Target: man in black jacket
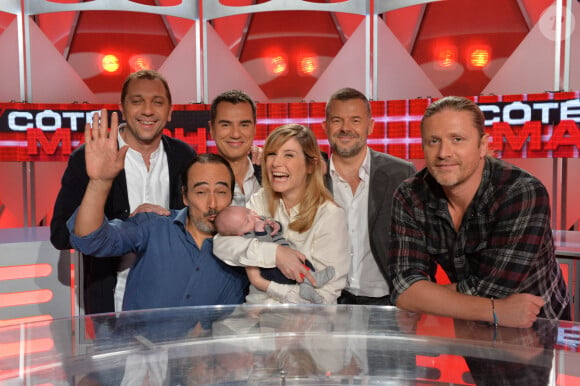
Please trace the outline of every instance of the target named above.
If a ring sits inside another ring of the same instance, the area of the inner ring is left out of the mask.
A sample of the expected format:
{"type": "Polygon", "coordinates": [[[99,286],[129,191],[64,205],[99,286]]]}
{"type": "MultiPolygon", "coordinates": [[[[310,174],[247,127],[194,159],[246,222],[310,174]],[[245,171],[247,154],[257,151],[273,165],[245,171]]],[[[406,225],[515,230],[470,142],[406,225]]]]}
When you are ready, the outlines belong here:
{"type": "MultiPolygon", "coordinates": [[[[119,129],[119,146],[127,145],[130,147],[125,160],[125,168],[115,179],[106,203],[105,214],[108,219],[118,218],[125,219],[139,212],[153,212],[164,215],[169,215],[168,209],[180,209],[184,207],[180,184],[180,174],[195,155],[195,151],[186,143],[161,134],[166,124],[171,119],[172,103],[170,91],[166,81],[159,73],[149,70],[143,70],[130,75],[125,81],[122,88],[120,109],[126,124],[119,129]]],[[[131,256],[103,258],[96,259],[83,255],[83,290],[84,310],[86,314],[119,311],[127,272],[126,268],[130,267],[132,262],[131,256]],[[124,272],[117,283],[117,274],[120,270],[124,272]]],[[[71,156],[63,176],[61,189],[56,199],[51,226],[51,242],[58,249],[65,250],[71,248],[66,222],[80,204],[89,180],[87,175],[85,161],[85,146],[81,145],[71,156]]]]}

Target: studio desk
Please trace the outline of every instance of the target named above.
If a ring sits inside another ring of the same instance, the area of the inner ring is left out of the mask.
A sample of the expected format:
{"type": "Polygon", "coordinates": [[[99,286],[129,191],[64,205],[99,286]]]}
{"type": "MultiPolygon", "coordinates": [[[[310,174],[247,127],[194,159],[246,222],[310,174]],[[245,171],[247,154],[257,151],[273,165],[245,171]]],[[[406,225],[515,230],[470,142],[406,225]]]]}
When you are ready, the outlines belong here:
{"type": "Polygon", "coordinates": [[[0,385],[187,385],[208,384],[231,385],[353,385],[367,384],[394,385],[549,385],[580,385],[579,324],[539,319],[532,328],[524,329],[494,327],[489,324],[414,314],[391,307],[369,306],[326,306],[304,305],[260,306],[233,306],[174,308],[64,319],[0,327],[0,385]],[[84,335],[89,328],[96,334],[91,340],[84,335]]]}
{"type": "MultiPolygon", "coordinates": [[[[288,385],[293,384],[378,384],[401,385],[417,384],[540,385],[580,385],[580,323],[540,319],[531,329],[498,328],[486,324],[405,312],[392,307],[289,305],[272,307],[248,306],[193,307],[90,316],[83,316],[76,302],[75,277],[79,277],[78,257],[74,251],[57,251],[49,244],[47,227],[0,230],[0,385],[158,384],[163,385],[216,384],[288,385]]],[[[554,232],[558,256],[574,298],[578,299],[576,263],[580,257],[580,236],[578,232],[554,232]]],[[[577,300],[573,308],[575,318],[579,316],[577,300]]]]}

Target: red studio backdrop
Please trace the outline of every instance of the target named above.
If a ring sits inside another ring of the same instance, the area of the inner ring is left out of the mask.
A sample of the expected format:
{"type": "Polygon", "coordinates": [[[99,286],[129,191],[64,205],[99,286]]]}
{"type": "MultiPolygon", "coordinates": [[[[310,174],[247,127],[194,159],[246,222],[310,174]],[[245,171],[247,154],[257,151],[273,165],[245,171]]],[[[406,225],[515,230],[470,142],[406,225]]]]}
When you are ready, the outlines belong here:
{"type": "MultiPolygon", "coordinates": [[[[472,97],[484,113],[486,120],[486,130],[490,137],[490,146],[498,158],[580,158],[580,92],[571,92],[472,97]]],[[[85,123],[91,119],[93,113],[104,107],[109,109],[109,113],[118,109],[118,105],[63,104],[0,103],[0,161],[66,161],[73,150],[82,144],[85,123]]],[[[375,128],[368,142],[373,149],[407,159],[423,159],[420,132],[420,120],[425,109],[432,99],[415,99],[411,100],[371,101],[375,128]]],[[[304,124],[315,132],[322,150],[328,151],[328,143],[320,122],[324,120],[325,103],[279,103],[258,105],[256,143],[260,146],[272,130],[281,124],[290,123],[304,124]]],[[[188,142],[200,153],[217,151],[208,131],[209,105],[201,104],[174,105],[172,121],[168,123],[165,133],[188,142]]]]}

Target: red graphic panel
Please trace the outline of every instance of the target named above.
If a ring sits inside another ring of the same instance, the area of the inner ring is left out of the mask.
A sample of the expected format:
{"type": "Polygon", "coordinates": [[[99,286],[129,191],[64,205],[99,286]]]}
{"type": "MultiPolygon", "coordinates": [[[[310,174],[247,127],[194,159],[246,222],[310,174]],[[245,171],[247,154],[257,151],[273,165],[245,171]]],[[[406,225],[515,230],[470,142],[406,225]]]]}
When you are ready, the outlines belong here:
{"type": "MultiPolygon", "coordinates": [[[[516,95],[495,95],[471,97],[482,108],[485,118],[485,129],[490,138],[490,148],[498,158],[578,158],[580,151],[580,92],[565,92],[516,95]]],[[[117,109],[117,105],[0,103],[0,161],[66,161],[72,151],[83,143],[85,123],[91,120],[92,115],[104,107],[109,109],[109,114],[117,109]]],[[[425,109],[434,99],[420,99],[371,102],[374,129],[368,139],[369,146],[378,151],[385,152],[404,159],[423,159],[420,123],[425,109]]],[[[262,145],[270,132],[280,125],[291,123],[302,124],[312,129],[318,139],[322,150],[329,151],[326,134],[322,125],[325,114],[325,103],[313,102],[309,103],[284,103],[258,104],[255,144],[262,145]]],[[[164,133],[186,141],[199,152],[216,152],[215,143],[208,132],[209,105],[201,104],[175,105],[172,117],[164,133]]]]}

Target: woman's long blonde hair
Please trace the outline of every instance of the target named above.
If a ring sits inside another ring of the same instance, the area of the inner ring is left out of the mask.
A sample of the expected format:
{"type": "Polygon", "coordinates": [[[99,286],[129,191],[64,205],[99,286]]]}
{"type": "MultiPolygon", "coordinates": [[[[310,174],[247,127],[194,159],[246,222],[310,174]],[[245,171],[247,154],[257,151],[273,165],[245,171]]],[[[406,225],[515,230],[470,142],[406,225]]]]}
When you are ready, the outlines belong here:
{"type": "MultiPolygon", "coordinates": [[[[299,214],[295,221],[289,224],[289,228],[300,233],[307,231],[312,227],[319,206],[328,201],[335,202],[324,184],[323,173],[321,165],[322,159],[317,140],[313,132],[304,126],[297,124],[287,124],[276,128],[268,137],[263,148],[264,162],[268,153],[277,152],[282,145],[292,138],[295,138],[301,146],[305,157],[307,167],[310,166],[311,173],[307,174],[306,181],[306,187],[303,198],[300,201],[299,214]]],[[[268,202],[268,210],[272,216],[277,210],[282,194],[273,191],[266,168],[265,161],[262,168],[262,181],[268,202]]]]}

